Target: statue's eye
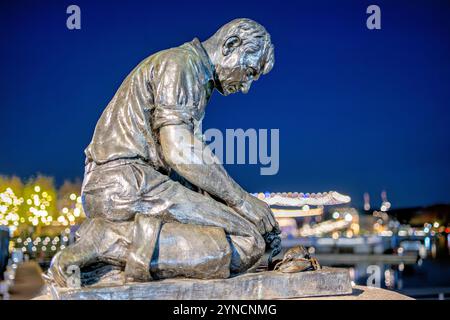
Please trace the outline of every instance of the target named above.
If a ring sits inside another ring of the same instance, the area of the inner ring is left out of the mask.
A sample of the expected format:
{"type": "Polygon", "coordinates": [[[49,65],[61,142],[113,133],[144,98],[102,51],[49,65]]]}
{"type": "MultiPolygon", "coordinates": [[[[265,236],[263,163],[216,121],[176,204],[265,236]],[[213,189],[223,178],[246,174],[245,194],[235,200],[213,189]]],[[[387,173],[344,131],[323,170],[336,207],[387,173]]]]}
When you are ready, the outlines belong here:
{"type": "Polygon", "coordinates": [[[251,68],[247,68],[246,73],[246,74],[248,78],[252,78],[252,77],[256,76],[256,70],[254,68],[250,67],[251,68]]]}

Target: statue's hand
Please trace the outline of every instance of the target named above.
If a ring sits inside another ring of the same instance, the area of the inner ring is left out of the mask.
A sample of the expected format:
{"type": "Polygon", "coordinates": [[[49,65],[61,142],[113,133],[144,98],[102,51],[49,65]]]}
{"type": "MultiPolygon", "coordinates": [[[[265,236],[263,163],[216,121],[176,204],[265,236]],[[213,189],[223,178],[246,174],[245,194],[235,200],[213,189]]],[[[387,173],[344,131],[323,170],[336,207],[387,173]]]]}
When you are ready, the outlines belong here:
{"type": "Polygon", "coordinates": [[[271,232],[275,227],[278,231],[278,225],[270,208],[269,205],[255,197],[245,193],[243,202],[241,204],[234,207],[234,210],[251,222],[257,227],[261,235],[271,232]]]}

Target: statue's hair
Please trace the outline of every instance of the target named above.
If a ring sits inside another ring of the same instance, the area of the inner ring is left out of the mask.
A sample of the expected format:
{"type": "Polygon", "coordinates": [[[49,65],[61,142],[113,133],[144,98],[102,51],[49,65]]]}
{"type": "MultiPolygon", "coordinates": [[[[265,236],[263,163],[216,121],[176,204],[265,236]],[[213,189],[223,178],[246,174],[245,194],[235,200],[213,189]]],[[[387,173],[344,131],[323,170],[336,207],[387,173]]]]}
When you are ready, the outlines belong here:
{"type": "Polygon", "coordinates": [[[244,52],[251,53],[256,53],[262,49],[263,58],[261,67],[263,71],[263,74],[267,74],[272,68],[274,64],[274,47],[271,41],[270,35],[262,25],[250,19],[244,18],[240,18],[231,21],[220,28],[215,35],[222,39],[227,39],[233,36],[237,36],[242,40],[241,47],[244,52]]]}

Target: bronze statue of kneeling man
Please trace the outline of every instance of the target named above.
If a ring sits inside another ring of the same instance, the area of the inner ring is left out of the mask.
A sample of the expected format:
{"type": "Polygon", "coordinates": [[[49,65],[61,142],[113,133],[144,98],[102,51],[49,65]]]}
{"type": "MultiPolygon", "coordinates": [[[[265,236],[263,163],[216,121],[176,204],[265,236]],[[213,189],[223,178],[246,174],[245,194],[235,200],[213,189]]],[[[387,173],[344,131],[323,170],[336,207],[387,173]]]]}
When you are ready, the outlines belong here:
{"type": "Polygon", "coordinates": [[[67,268],[75,265],[82,271],[100,265],[110,265],[124,271],[126,281],[141,281],[177,277],[184,277],[205,279],[224,278],[257,268],[267,246],[276,254],[280,251],[279,227],[268,205],[245,191],[231,178],[202,140],[200,127],[206,106],[215,88],[224,96],[240,91],[247,94],[252,83],[272,69],[274,62],[274,50],[269,34],[263,26],[249,19],[236,19],[223,26],[210,38],[203,42],[195,39],[180,46],[156,53],[142,61],[126,78],[100,117],[91,142],[85,151],[86,162],[82,193],[83,205],[87,218],[78,231],[79,238],[76,242],[56,254],[47,275],[58,285],[65,288],[68,275],[67,268]],[[195,150],[198,145],[202,146],[201,156],[195,150]]]}

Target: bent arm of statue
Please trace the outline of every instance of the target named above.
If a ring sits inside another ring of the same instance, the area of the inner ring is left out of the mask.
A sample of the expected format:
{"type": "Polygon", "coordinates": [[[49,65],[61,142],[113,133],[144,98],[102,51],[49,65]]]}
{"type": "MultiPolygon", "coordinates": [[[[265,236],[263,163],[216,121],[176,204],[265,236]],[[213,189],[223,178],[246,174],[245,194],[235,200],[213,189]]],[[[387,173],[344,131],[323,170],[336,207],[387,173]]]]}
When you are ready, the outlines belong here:
{"type": "Polygon", "coordinates": [[[223,200],[238,213],[243,216],[256,225],[262,234],[268,233],[277,225],[269,206],[262,201],[250,195],[244,190],[229,176],[224,168],[209,148],[200,140],[196,137],[187,125],[169,125],[165,126],[160,129],[160,141],[164,158],[169,165],[179,174],[193,184],[223,200]]]}
{"type": "Polygon", "coordinates": [[[224,200],[230,206],[239,206],[242,202],[246,193],[228,174],[215,156],[192,132],[187,125],[168,125],[160,129],[160,140],[164,158],[169,165],[188,181],[202,189],[224,200]]]}

